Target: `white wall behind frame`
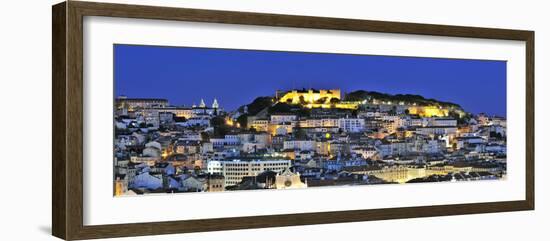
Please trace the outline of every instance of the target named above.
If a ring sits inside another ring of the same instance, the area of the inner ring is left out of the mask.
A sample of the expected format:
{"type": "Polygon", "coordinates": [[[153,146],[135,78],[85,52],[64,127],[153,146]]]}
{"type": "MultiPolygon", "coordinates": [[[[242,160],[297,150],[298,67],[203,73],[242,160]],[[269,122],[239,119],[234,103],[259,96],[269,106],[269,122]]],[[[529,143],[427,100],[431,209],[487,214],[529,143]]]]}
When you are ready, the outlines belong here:
{"type": "MultiPolygon", "coordinates": [[[[549,115],[546,104],[550,102],[550,81],[550,70],[543,67],[550,65],[550,30],[547,23],[550,19],[548,2],[531,0],[521,1],[472,0],[450,1],[422,0],[351,1],[293,0],[263,1],[241,0],[226,1],[212,0],[154,0],[154,4],[175,4],[183,7],[249,11],[402,21],[536,30],[536,78],[537,122],[536,207],[536,211],[397,220],[243,230],[114,239],[107,240],[173,240],[202,241],[225,240],[256,240],[277,241],[284,237],[317,240],[335,240],[345,238],[355,238],[375,240],[440,240],[461,241],[467,238],[478,240],[544,240],[548,239],[547,222],[550,218],[550,190],[545,171],[550,169],[545,150],[550,143],[546,138],[550,133],[550,126],[546,125],[549,115]]],[[[1,240],[60,240],[50,235],[51,203],[50,183],[51,129],[51,84],[49,80],[51,75],[50,6],[60,1],[27,0],[4,2],[0,23],[4,34],[0,46],[0,63],[3,67],[0,72],[0,77],[3,85],[0,91],[3,114],[0,119],[0,126],[4,127],[0,141],[4,163],[26,163],[27,175],[21,176],[19,172],[5,171],[0,176],[0,180],[11,185],[2,186],[3,198],[0,207],[0,223],[3,227],[0,236],[1,240]],[[30,107],[37,118],[26,118],[30,107]],[[33,128],[14,128],[14,126],[24,126],[33,128]]],[[[131,1],[137,4],[144,1],[131,1]]]]}

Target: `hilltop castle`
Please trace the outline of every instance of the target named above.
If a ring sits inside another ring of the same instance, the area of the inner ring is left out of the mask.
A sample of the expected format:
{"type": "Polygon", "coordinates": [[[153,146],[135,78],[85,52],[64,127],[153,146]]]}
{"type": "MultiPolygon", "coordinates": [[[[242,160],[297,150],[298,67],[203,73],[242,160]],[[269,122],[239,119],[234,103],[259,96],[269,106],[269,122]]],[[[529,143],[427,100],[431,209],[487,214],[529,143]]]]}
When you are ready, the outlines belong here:
{"type": "Polygon", "coordinates": [[[342,101],[341,90],[339,89],[324,90],[306,89],[300,90],[293,90],[284,92],[282,91],[276,91],[276,98],[279,103],[284,103],[296,105],[300,104],[301,105],[307,108],[323,108],[354,109],[358,109],[359,102],[346,102],[342,101]]]}
{"type": "Polygon", "coordinates": [[[292,90],[285,93],[282,93],[278,91],[276,92],[276,96],[279,100],[279,102],[297,104],[301,103],[301,99],[309,103],[330,104],[332,99],[341,100],[341,92],[339,89],[327,90],[304,89],[302,90],[292,90]],[[278,95],[283,94],[282,97],[278,95]]]}

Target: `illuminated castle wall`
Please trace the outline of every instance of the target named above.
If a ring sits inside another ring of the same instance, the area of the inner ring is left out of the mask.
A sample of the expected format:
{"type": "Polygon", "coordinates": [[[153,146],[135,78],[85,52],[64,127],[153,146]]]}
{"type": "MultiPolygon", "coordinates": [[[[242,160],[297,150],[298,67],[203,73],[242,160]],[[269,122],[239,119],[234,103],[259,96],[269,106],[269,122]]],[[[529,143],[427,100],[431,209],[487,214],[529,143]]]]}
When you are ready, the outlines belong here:
{"type": "Polygon", "coordinates": [[[359,102],[345,102],[341,101],[341,92],[339,89],[325,90],[317,90],[309,89],[307,90],[295,90],[289,91],[285,93],[281,96],[277,93],[278,102],[282,103],[299,104],[307,108],[328,108],[351,109],[357,109],[359,102]],[[339,101],[331,104],[331,102],[332,99],[336,99],[339,101]]]}
{"type": "Polygon", "coordinates": [[[440,108],[436,106],[412,106],[408,108],[409,114],[414,115],[418,115],[422,117],[445,117],[449,115],[449,110],[445,108],[440,108]]]}
{"type": "Polygon", "coordinates": [[[329,104],[331,99],[335,98],[339,100],[341,99],[341,93],[339,89],[327,90],[316,90],[311,89],[307,90],[293,90],[286,93],[281,97],[280,96],[279,102],[287,103],[291,101],[292,104],[299,104],[302,96],[305,102],[312,103],[316,103],[323,104],[321,103],[329,104]]]}
{"type": "MultiPolygon", "coordinates": [[[[359,101],[342,101],[341,90],[339,89],[323,90],[305,89],[303,90],[293,90],[285,92],[277,92],[276,95],[278,103],[286,103],[296,105],[300,105],[307,108],[324,108],[329,109],[333,108],[340,109],[358,109],[359,105],[365,104],[367,100],[359,101]],[[339,101],[330,101],[333,99],[337,99],[339,101]]],[[[456,112],[461,116],[465,114],[461,111],[456,109],[437,106],[437,105],[422,106],[399,104],[395,103],[393,106],[404,106],[411,115],[418,115],[422,117],[447,117],[451,111],[451,109],[456,112]]],[[[376,105],[380,101],[374,100],[372,103],[376,105]]],[[[387,104],[388,105],[392,106],[391,103],[387,104]]]]}

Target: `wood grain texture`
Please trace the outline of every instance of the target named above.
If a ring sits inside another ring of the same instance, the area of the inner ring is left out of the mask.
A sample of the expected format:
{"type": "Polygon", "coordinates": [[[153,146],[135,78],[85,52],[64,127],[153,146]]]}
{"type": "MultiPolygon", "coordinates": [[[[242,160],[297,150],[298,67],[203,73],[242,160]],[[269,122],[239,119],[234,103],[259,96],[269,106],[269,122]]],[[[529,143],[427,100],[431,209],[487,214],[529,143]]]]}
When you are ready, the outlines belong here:
{"type": "Polygon", "coordinates": [[[219,11],[131,5],[70,1],[53,6],[52,81],[53,85],[52,182],[52,231],[55,236],[68,240],[209,231],[299,225],[304,225],[421,217],[529,210],[534,209],[534,32],[530,31],[426,24],[406,23],[347,19],[219,11]],[[526,51],[527,123],[526,130],[526,199],[500,202],[379,209],[261,216],[145,223],[90,226],[83,225],[83,76],[83,16],[100,16],[217,23],[306,28],[425,35],[526,41],[526,51]]]}
{"type": "Polygon", "coordinates": [[[66,63],[66,23],[65,19],[66,3],[60,3],[52,7],[52,199],[52,234],[61,238],[66,238],[66,200],[67,196],[66,187],[66,157],[65,159],[66,143],[65,137],[66,131],[66,101],[65,97],[66,89],[66,73],[65,69],[66,63]]]}
{"type": "Polygon", "coordinates": [[[67,122],[67,135],[66,133],[67,147],[66,153],[67,159],[67,192],[69,196],[67,200],[67,211],[69,215],[67,217],[67,231],[68,239],[78,238],[80,233],[83,228],[83,103],[83,23],[83,16],[78,6],[69,1],[67,8],[67,88],[66,96],[67,100],[67,122]]]}
{"type": "Polygon", "coordinates": [[[84,239],[97,238],[117,237],[150,235],[155,234],[166,234],[243,229],[289,226],[366,221],[424,217],[456,215],[528,210],[529,208],[528,204],[523,201],[513,201],[509,202],[482,203],[470,204],[448,205],[381,209],[327,212],[281,215],[276,215],[245,217],[212,219],[185,221],[159,222],[147,223],[85,226],[81,233],[79,233],[79,237],[84,239]]]}
{"type": "Polygon", "coordinates": [[[526,161],[526,202],[528,202],[531,210],[535,208],[535,156],[535,82],[534,78],[535,68],[535,32],[530,32],[525,40],[526,42],[526,161]]]}

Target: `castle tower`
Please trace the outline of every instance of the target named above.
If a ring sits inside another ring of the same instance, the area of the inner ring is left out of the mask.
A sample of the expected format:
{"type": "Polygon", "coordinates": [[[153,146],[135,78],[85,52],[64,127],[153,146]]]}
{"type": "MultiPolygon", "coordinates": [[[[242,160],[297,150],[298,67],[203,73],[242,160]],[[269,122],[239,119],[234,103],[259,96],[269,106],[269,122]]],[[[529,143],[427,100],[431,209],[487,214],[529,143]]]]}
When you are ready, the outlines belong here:
{"type": "Polygon", "coordinates": [[[212,105],[213,110],[214,109],[218,109],[219,107],[219,106],[218,102],[216,98],[215,97],[212,105]]]}

